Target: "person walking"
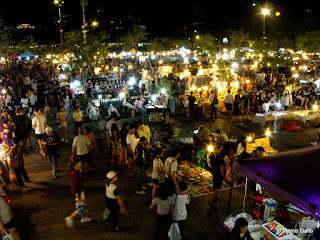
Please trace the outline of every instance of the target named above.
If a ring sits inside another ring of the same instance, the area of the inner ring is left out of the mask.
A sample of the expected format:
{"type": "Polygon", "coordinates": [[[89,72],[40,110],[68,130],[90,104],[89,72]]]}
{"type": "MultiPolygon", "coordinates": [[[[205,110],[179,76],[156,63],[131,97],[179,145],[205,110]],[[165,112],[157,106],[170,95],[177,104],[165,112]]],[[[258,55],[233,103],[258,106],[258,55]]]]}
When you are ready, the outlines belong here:
{"type": "Polygon", "coordinates": [[[202,98],[202,93],[200,90],[199,94],[199,98],[197,100],[198,104],[197,111],[197,118],[198,120],[202,120],[203,107],[204,101],[203,96],[202,98]]]}
{"type": "Polygon", "coordinates": [[[173,200],[171,196],[169,196],[168,191],[165,184],[162,184],[159,189],[159,197],[157,197],[153,200],[151,205],[150,206],[150,210],[153,210],[154,207],[157,206],[157,217],[155,227],[155,240],[160,240],[161,238],[161,233],[163,234],[164,238],[168,240],[168,232],[170,228],[172,221],[171,211],[172,211],[173,200]]]}
{"type": "Polygon", "coordinates": [[[22,142],[23,146],[23,151],[24,155],[26,154],[27,150],[27,120],[23,113],[22,109],[18,108],[17,110],[16,108],[16,117],[15,115],[13,119],[14,125],[14,132],[13,136],[18,137],[19,141],[22,142]]]}
{"type": "Polygon", "coordinates": [[[88,137],[91,143],[91,145],[89,147],[88,157],[89,161],[88,160],[89,165],[89,169],[88,169],[92,174],[93,169],[93,165],[92,156],[93,148],[97,154],[98,150],[96,144],[94,135],[91,132],[91,128],[88,126],[86,126],[84,127],[86,136],[88,137]]]}
{"type": "Polygon", "coordinates": [[[215,120],[217,117],[218,101],[217,94],[216,94],[212,91],[211,90],[211,95],[209,97],[210,107],[211,111],[210,115],[210,119],[213,119],[213,112],[215,116],[215,120]]]}
{"type": "Polygon", "coordinates": [[[79,133],[79,135],[74,138],[72,146],[72,154],[73,156],[77,156],[84,165],[84,172],[86,173],[88,169],[89,166],[92,166],[92,159],[89,158],[88,154],[90,149],[91,143],[89,137],[85,135],[85,131],[83,127],[79,127],[78,131],[79,133]]]}
{"type": "Polygon", "coordinates": [[[174,222],[178,223],[179,228],[181,237],[183,237],[184,227],[187,216],[187,210],[186,206],[190,203],[190,197],[186,192],[187,188],[187,184],[184,182],[179,182],[179,189],[175,199],[175,206],[174,210],[173,217],[174,222]]]}
{"type": "Polygon", "coordinates": [[[190,120],[195,120],[195,110],[194,103],[196,102],[196,98],[193,95],[193,91],[191,91],[190,94],[190,96],[188,96],[189,110],[190,120]]]}
{"type": "Polygon", "coordinates": [[[57,122],[60,129],[61,141],[63,142],[64,140],[67,144],[68,143],[67,136],[67,131],[68,117],[66,112],[65,111],[63,105],[62,107],[61,105],[60,110],[57,114],[56,119],[57,117],[57,122]]]}
{"type": "Polygon", "coordinates": [[[42,143],[43,136],[45,132],[45,128],[47,123],[47,120],[45,116],[41,113],[40,109],[36,108],[35,109],[35,117],[33,117],[32,122],[32,127],[35,131],[36,138],[38,142],[40,149],[40,153],[42,156],[46,156],[45,155],[44,149],[42,143]]]}
{"type": "MultiPolygon", "coordinates": [[[[13,240],[20,240],[20,237],[16,229],[15,219],[11,210],[9,206],[5,200],[4,197],[0,197],[0,234],[10,233],[12,237],[13,240]]],[[[4,191],[2,185],[0,185],[0,194],[1,196],[4,191]]],[[[4,239],[6,238],[1,238],[4,239]]]]}
{"type": "Polygon", "coordinates": [[[107,179],[106,188],[106,192],[105,207],[107,207],[110,212],[109,218],[105,221],[105,225],[112,226],[113,230],[118,231],[120,230],[118,226],[119,216],[120,214],[124,214],[125,212],[125,207],[123,203],[123,201],[119,193],[118,188],[115,183],[118,181],[118,173],[117,173],[113,171],[111,171],[106,174],[107,179]]]}
{"type": "Polygon", "coordinates": [[[58,157],[60,157],[59,149],[60,139],[59,141],[59,136],[55,133],[54,133],[52,128],[48,126],[47,128],[46,126],[46,132],[43,137],[42,142],[43,145],[46,146],[46,153],[49,159],[49,161],[52,167],[52,178],[55,179],[57,178],[56,174],[56,170],[58,163],[58,157]]]}
{"type": "Polygon", "coordinates": [[[129,176],[133,176],[134,174],[134,167],[135,151],[137,144],[137,140],[134,133],[135,132],[135,128],[133,124],[130,124],[129,127],[129,131],[126,138],[127,146],[128,167],[129,171],[129,176]]]}
{"type": "Polygon", "coordinates": [[[125,162],[125,164],[128,164],[127,151],[128,151],[127,148],[127,143],[126,139],[129,132],[129,123],[127,122],[125,122],[122,127],[120,131],[120,135],[121,143],[123,151],[124,158],[125,162]]]}
{"type": "Polygon", "coordinates": [[[147,139],[147,143],[150,143],[151,134],[150,131],[150,127],[144,124],[142,120],[143,119],[138,119],[138,124],[139,126],[136,131],[137,131],[138,136],[141,138],[141,137],[145,137],[147,139]]]}
{"type": "Polygon", "coordinates": [[[118,125],[119,127],[120,121],[120,117],[116,116],[118,117],[115,117],[115,121],[112,125],[111,128],[111,132],[112,134],[110,138],[112,147],[112,154],[111,163],[115,162],[115,155],[118,147],[119,148],[121,146],[120,143],[119,138],[120,140],[120,131],[118,125]]]}
{"type": "Polygon", "coordinates": [[[73,127],[75,131],[77,137],[79,128],[80,127],[84,124],[83,115],[83,114],[80,109],[80,106],[78,106],[77,105],[76,110],[73,114],[73,127]]]}
{"type": "Polygon", "coordinates": [[[178,159],[180,156],[180,152],[178,148],[175,148],[171,150],[170,155],[173,157],[168,157],[165,162],[165,166],[166,182],[168,186],[168,191],[170,196],[171,196],[175,193],[179,186],[178,185],[177,171],[178,167],[178,159]]]}
{"type": "Polygon", "coordinates": [[[153,182],[152,199],[152,200],[155,198],[157,191],[159,188],[161,183],[165,182],[164,165],[161,159],[162,155],[163,157],[163,152],[162,148],[157,148],[154,153],[155,157],[153,161],[152,181],[153,182]]]}
{"type": "Polygon", "coordinates": [[[215,207],[217,203],[218,199],[218,193],[222,186],[225,174],[225,162],[224,162],[222,153],[223,145],[220,143],[216,145],[216,151],[211,153],[210,158],[212,170],[213,180],[213,192],[212,199],[209,203],[210,207],[215,207]]]}
{"type": "Polygon", "coordinates": [[[232,95],[230,90],[228,90],[228,94],[225,97],[225,107],[227,111],[228,118],[232,118],[233,100],[234,102],[233,96],[234,95],[232,95]]]}
{"type": "Polygon", "coordinates": [[[87,217],[87,205],[85,196],[83,179],[82,170],[82,163],[80,159],[74,156],[73,160],[70,165],[72,171],[71,176],[71,193],[74,199],[75,199],[75,203],[76,209],[72,214],[65,218],[65,221],[68,228],[73,228],[74,226],[74,219],[78,214],[81,218],[81,223],[84,223],[89,222],[93,219],[89,217],[87,217]]]}
{"type": "Polygon", "coordinates": [[[16,137],[14,137],[13,140],[14,146],[11,148],[10,153],[10,165],[13,169],[17,178],[17,185],[20,187],[24,187],[25,185],[22,178],[22,175],[25,181],[25,182],[29,183],[31,182],[25,169],[24,166],[23,148],[21,147],[19,139],[16,137]]]}
{"type": "Polygon", "coordinates": [[[141,137],[135,149],[135,156],[136,156],[134,160],[135,164],[136,172],[136,181],[137,189],[136,193],[141,195],[146,194],[146,192],[142,190],[146,190],[146,187],[144,186],[145,178],[145,165],[146,161],[145,156],[145,146],[147,142],[145,137],[141,137]]]}

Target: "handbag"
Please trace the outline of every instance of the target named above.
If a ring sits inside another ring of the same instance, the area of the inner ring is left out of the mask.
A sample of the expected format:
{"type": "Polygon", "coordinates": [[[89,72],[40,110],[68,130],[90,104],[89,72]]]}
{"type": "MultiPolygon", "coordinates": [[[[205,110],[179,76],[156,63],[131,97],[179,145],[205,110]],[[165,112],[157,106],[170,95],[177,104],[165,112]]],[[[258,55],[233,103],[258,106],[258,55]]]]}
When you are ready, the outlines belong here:
{"type": "Polygon", "coordinates": [[[2,240],[13,240],[13,238],[11,234],[11,233],[6,232],[6,234],[5,232],[2,236],[2,240]]]}
{"type": "Polygon", "coordinates": [[[105,206],[103,213],[103,220],[106,221],[107,221],[111,213],[111,211],[106,207],[105,206]]]}
{"type": "Polygon", "coordinates": [[[170,228],[168,232],[168,236],[170,240],[179,240],[181,239],[180,230],[178,224],[179,223],[172,223],[170,228]]]}

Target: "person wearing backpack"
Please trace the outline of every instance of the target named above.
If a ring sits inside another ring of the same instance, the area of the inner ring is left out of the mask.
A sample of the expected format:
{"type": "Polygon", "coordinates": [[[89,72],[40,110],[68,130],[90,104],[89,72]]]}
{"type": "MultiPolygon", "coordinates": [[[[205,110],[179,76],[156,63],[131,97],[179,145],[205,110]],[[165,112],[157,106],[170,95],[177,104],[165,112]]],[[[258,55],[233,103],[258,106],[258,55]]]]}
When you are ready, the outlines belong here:
{"type": "Polygon", "coordinates": [[[178,159],[180,156],[180,152],[178,148],[175,148],[171,150],[171,156],[173,157],[168,157],[165,162],[165,169],[166,179],[166,183],[168,187],[168,191],[170,196],[172,196],[176,191],[179,188],[178,183],[177,175],[178,163],[178,159]]]}
{"type": "Polygon", "coordinates": [[[174,222],[178,223],[179,228],[181,237],[183,237],[183,231],[185,223],[187,216],[187,210],[186,206],[190,203],[190,196],[186,193],[187,187],[187,183],[183,182],[179,182],[179,189],[175,199],[174,209],[173,218],[174,222]]]}
{"type": "Polygon", "coordinates": [[[166,240],[170,238],[168,238],[168,234],[172,221],[172,217],[171,213],[173,204],[173,200],[171,196],[169,196],[169,193],[166,184],[161,184],[159,190],[159,197],[157,197],[153,200],[151,205],[150,206],[150,210],[153,210],[154,207],[157,206],[157,217],[155,229],[155,240],[160,240],[161,238],[161,231],[164,235],[166,240]]]}

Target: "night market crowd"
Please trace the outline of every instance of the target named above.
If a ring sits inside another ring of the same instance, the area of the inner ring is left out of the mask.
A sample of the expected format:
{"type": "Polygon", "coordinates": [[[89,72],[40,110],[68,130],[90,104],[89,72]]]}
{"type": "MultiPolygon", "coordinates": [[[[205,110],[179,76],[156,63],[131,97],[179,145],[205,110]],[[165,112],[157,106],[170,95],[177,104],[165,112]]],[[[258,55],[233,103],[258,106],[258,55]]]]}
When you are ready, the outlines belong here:
{"type": "MultiPolygon", "coordinates": [[[[84,117],[80,107],[80,102],[76,99],[68,86],[62,88],[54,79],[55,72],[52,68],[39,62],[16,64],[12,73],[8,73],[0,77],[2,90],[1,105],[1,139],[8,161],[0,161],[0,230],[4,235],[8,230],[14,239],[20,239],[15,227],[15,219],[11,212],[8,184],[14,180],[19,188],[23,188],[25,184],[31,182],[24,167],[24,157],[29,154],[29,150],[34,148],[31,137],[35,137],[39,147],[39,154],[47,157],[52,168],[52,178],[57,179],[58,160],[60,156],[60,146],[62,142],[67,143],[69,138],[67,128],[69,124],[73,126],[72,156],[70,157],[71,179],[71,194],[75,201],[75,209],[65,220],[67,227],[73,227],[75,217],[80,215],[81,223],[91,222],[92,218],[87,206],[84,183],[85,178],[92,176],[94,169],[93,151],[99,151],[96,145],[95,138],[89,126],[85,126],[84,117]],[[47,125],[50,117],[54,118],[57,127],[47,125]],[[60,136],[55,131],[56,127],[60,129],[60,136]]],[[[150,209],[157,212],[155,231],[155,239],[160,239],[161,235],[168,239],[168,232],[172,234],[172,223],[176,223],[182,237],[187,216],[187,206],[190,202],[190,197],[186,191],[188,187],[186,182],[179,180],[178,169],[181,158],[181,149],[174,147],[167,151],[160,145],[156,145],[151,141],[152,135],[148,122],[141,119],[135,122],[126,122],[116,114],[112,114],[104,126],[106,133],[106,143],[111,154],[111,164],[128,167],[129,175],[136,178],[136,195],[146,195],[146,166],[152,165],[152,181],[147,184],[153,187],[150,209]]],[[[217,129],[212,133],[205,126],[200,126],[193,139],[194,156],[192,160],[198,166],[211,171],[213,178],[213,194],[209,204],[212,208],[217,206],[218,194],[224,184],[231,184],[231,171],[232,162],[238,159],[253,157],[263,157],[265,153],[264,149],[260,147],[249,155],[246,150],[246,137],[240,137],[236,144],[230,143],[229,138],[223,130],[217,129]]],[[[257,85],[257,87],[247,86],[233,95],[229,90],[224,100],[224,110],[229,118],[242,114],[246,116],[261,112],[272,111],[277,108],[277,102],[281,101],[285,110],[294,105],[297,109],[310,108],[316,100],[315,87],[309,84],[298,90],[284,89],[283,92],[263,86],[257,85]]],[[[119,219],[125,212],[125,206],[121,196],[121,190],[117,186],[117,182],[121,175],[115,171],[110,171],[106,174],[105,197],[105,207],[103,211],[104,224],[119,232],[119,219]]],[[[192,92],[188,95],[190,119],[201,119],[203,98],[201,91],[197,100],[192,92]],[[197,109],[193,106],[197,102],[197,109]]],[[[233,239],[251,239],[246,227],[247,222],[238,222],[233,232],[233,239]]],[[[217,92],[214,88],[208,95],[211,111],[210,118],[218,118],[218,103],[217,92]]],[[[166,118],[166,135],[160,137],[165,145],[172,137],[173,131],[166,118]]],[[[168,98],[162,96],[161,100],[165,110],[168,104],[168,98]]],[[[137,102],[136,106],[141,108],[145,102],[137,102]]],[[[255,133],[251,132],[251,140],[255,139],[255,133]]],[[[236,184],[240,184],[243,179],[241,176],[236,184]]],[[[166,111],[163,116],[168,117],[166,111]]]]}

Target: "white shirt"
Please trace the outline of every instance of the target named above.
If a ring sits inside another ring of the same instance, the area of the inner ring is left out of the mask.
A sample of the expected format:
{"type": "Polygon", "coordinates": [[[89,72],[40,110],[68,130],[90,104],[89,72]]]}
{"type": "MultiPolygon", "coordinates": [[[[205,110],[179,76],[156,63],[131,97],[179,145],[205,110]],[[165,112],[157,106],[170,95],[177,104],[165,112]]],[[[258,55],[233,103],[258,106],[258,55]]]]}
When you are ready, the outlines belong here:
{"type": "Polygon", "coordinates": [[[187,216],[187,211],[186,204],[187,206],[190,202],[190,197],[186,194],[181,195],[177,194],[176,201],[175,200],[175,205],[174,220],[178,221],[182,220],[186,220],[187,216]]]}
{"type": "Polygon", "coordinates": [[[158,177],[157,167],[158,168],[163,168],[164,164],[162,162],[160,158],[155,157],[153,161],[153,168],[152,175],[152,179],[157,179],[158,177]]]}
{"type": "Polygon", "coordinates": [[[290,95],[289,94],[284,96],[283,97],[283,105],[285,106],[289,106],[290,104],[290,95]]]}
{"type": "Polygon", "coordinates": [[[111,129],[112,124],[116,122],[115,121],[111,119],[111,120],[108,121],[106,125],[106,129],[109,133],[111,137],[112,134],[111,129]]]}
{"type": "Polygon", "coordinates": [[[35,134],[43,134],[45,133],[45,129],[47,121],[46,117],[40,114],[38,115],[36,115],[32,120],[32,126],[34,126],[35,132],[35,134]]]}
{"type": "Polygon", "coordinates": [[[34,106],[37,100],[37,96],[33,94],[34,95],[30,95],[29,97],[30,103],[33,107],[34,106]]]}
{"type": "Polygon", "coordinates": [[[232,104],[233,102],[233,95],[231,94],[227,94],[225,97],[225,103],[227,103],[232,104]]]}
{"type": "Polygon", "coordinates": [[[106,183],[106,196],[110,199],[115,199],[118,197],[116,196],[115,196],[114,192],[117,188],[117,186],[115,184],[111,183],[110,182],[109,187],[106,183]]]}
{"type": "Polygon", "coordinates": [[[69,107],[70,106],[70,102],[69,97],[67,94],[65,98],[63,98],[63,99],[65,107],[69,107]]]}
{"type": "Polygon", "coordinates": [[[25,79],[24,84],[26,85],[30,85],[30,77],[28,75],[25,79]]]}
{"type": "Polygon", "coordinates": [[[150,142],[150,127],[146,125],[143,124],[142,126],[141,124],[137,130],[137,132],[140,138],[144,136],[145,138],[146,136],[147,142],[150,142]]]}
{"type": "Polygon", "coordinates": [[[83,114],[80,110],[79,112],[74,112],[73,115],[73,119],[77,122],[81,122],[82,120],[83,114]]]}
{"type": "Polygon", "coordinates": [[[165,162],[165,173],[167,178],[169,177],[170,173],[174,171],[175,172],[177,172],[178,164],[177,160],[176,160],[172,157],[168,157],[165,162]],[[171,164],[171,168],[170,166],[171,164]],[[173,161],[175,162],[172,162],[173,161]]]}
{"type": "Polygon", "coordinates": [[[132,134],[127,134],[126,140],[127,144],[129,144],[131,148],[131,149],[134,153],[137,145],[137,140],[134,134],[130,135],[132,134]]]}
{"type": "Polygon", "coordinates": [[[72,146],[76,148],[76,154],[79,156],[84,155],[88,153],[88,146],[92,145],[91,144],[89,137],[85,135],[79,135],[74,138],[72,146]]]}
{"type": "Polygon", "coordinates": [[[27,98],[22,98],[21,100],[22,108],[28,108],[29,99],[27,98]]]}

